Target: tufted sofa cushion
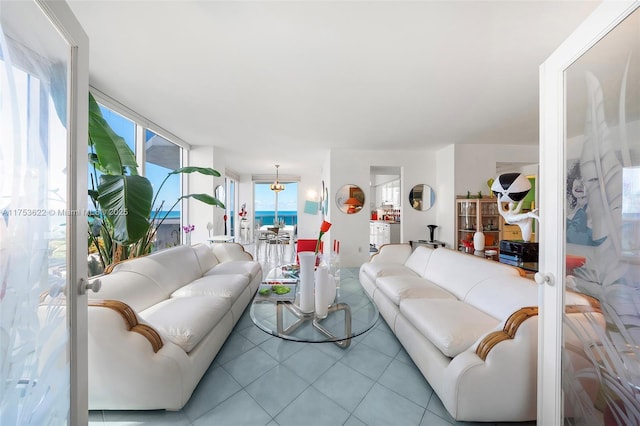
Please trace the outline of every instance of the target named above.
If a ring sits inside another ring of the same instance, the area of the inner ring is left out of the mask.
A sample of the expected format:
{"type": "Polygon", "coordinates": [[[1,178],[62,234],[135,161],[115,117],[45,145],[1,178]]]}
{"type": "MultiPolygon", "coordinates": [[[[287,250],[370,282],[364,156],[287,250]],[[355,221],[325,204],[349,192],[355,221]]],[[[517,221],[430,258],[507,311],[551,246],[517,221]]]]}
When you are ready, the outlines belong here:
{"type": "Polygon", "coordinates": [[[226,298],[235,301],[248,286],[249,281],[246,275],[242,274],[230,274],[228,275],[209,275],[196,280],[188,284],[174,292],[170,297],[185,297],[208,296],[217,296],[226,298]]]}
{"type": "MultiPolygon", "coordinates": [[[[167,298],[174,291],[201,276],[200,265],[197,257],[191,246],[178,246],[173,248],[158,251],[143,257],[136,258],[122,262],[114,267],[112,272],[104,277],[115,276],[119,277],[115,272],[130,271],[146,276],[153,281],[154,281],[163,296],[162,298],[167,298]]],[[[160,300],[149,300],[152,302],[160,300]]],[[[105,284],[103,279],[103,288],[105,284]]]]}
{"type": "Polygon", "coordinates": [[[140,313],[140,317],[155,328],[165,337],[180,347],[188,353],[213,329],[229,310],[230,303],[228,298],[214,296],[201,296],[197,297],[183,297],[167,299],[140,313]]]}
{"type": "Polygon", "coordinates": [[[477,341],[483,335],[493,330],[499,325],[500,321],[472,306],[461,301],[448,299],[403,299],[400,304],[400,312],[412,323],[414,327],[428,339],[444,354],[449,357],[454,357],[467,349],[477,341]]]}
{"type": "Polygon", "coordinates": [[[363,272],[367,274],[374,281],[378,278],[384,276],[400,275],[401,276],[418,276],[414,271],[401,264],[391,263],[376,263],[373,262],[369,263],[364,263],[361,268],[362,268],[363,272]]]}
{"type": "Polygon", "coordinates": [[[94,300],[108,299],[119,300],[129,305],[134,311],[139,312],[165,299],[165,290],[154,280],[138,272],[130,270],[119,271],[117,274],[112,273],[100,277],[102,283],[102,287],[98,293],[90,292],[87,295],[89,299],[94,300]]]}
{"type": "Polygon", "coordinates": [[[398,306],[401,300],[407,298],[441,298],[456,299],[454,295],[429,281],[427,279],[415,276],[384,276],[377,279],[376,284],[378,288],[382,292],[398,306]]]}
{"type": "Polygon", "coordinates": [[[211,247],[205,244],[196,244],[192,246],[195,253],[200,269],[201,275],[203,275],[221,262],[218,259],[215,255],[212,255],[212,251],[211,247]]]}
{"type": "Polygon", "coordinates": [[[431,255],[424,276],[429,278],[433,282],[438,285],[445,288],[456,296],[459,300],[464,300],[473,287],[488,278],[500,275],[514,277],[519,277],[520,275],[517,269],[511,266],[497,262],[492,262],[480,257],[474,256],[451,250],[443,250],[435,249],[431,255]]]}
{"type": "Polygon", "coordinates": [[[501,320],[505,320],[514,312],[523,307],[538,305],[538,286],[533,280],[521,277],[512,277],[504,275],[487,278],[479,283],[469,291],[464,301],[492,316],[501,320]]]}
{"type": "Polygon", "coordinates": [[[217,265],[212,269],[206,272],[203,276],[227,275],[240,273],[245,275],[249,280],[253,280],[257,275],[262,274],[262,271],[259,263],[254,261],[247,261],[239,260],[237,261],[228,261],[217,265]]]}
{"type": "Polygon", "coordinates": [[[407,260],[405,261],[404,265],[415,272],[421,276],[425,276],[425,271],[429,262],[430,257],[434,250],[434,249],[428,247],[422,246],[418,246],[411,254],[407,260]]]}

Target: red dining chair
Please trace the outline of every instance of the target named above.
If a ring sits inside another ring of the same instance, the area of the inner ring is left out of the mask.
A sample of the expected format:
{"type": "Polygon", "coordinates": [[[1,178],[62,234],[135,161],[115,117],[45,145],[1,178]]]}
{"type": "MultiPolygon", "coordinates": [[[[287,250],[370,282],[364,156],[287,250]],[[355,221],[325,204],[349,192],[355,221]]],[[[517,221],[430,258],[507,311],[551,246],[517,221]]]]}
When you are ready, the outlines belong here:
{"type": "MultiPolygon", "coordinates": [[[[299,260],[297,254],[302,251],[309,251],[314,252],[316,248],[317,240],[315,239],[298,239],[296,246],[296,264],[299,264],[299,260]]],[[[321,240],[320,244],[319,253],[322,253],[323,247],[323,243],[321,240]]],[[[318,258],[316,261],[316,266],[320,263],[318,258]]]]}

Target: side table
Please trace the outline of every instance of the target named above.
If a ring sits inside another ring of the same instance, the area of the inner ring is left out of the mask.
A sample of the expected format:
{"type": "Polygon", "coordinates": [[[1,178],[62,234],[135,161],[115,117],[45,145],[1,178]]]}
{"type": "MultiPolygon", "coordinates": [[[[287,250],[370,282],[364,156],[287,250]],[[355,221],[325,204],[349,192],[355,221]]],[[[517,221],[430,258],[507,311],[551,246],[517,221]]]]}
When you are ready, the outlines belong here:
{"type": "Polygon", "coordinates": [[[446,247],[446,243],[436,240],[432,241],[422,240],[419,240],[415,241],[409,241],[413,251],[417,246],[424,245],[432,248],[445,247],[446,247]]]}

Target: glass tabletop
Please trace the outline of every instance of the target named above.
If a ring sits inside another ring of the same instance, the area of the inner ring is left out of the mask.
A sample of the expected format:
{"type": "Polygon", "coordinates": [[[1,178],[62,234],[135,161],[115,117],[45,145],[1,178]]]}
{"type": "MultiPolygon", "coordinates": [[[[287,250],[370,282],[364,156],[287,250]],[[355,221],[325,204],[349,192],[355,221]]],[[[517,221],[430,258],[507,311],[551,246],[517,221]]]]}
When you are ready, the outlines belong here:
{"type": "MultiPolygon", "coordinates": [[[[345,348],[349,346],[351,339],[369,330],[376,322],[378,318],[378,311],[375,305],[364,291],[357,279],[342,279],[338,289],[336,299],[329,308],[327,317],[322,319],[316,317],[314,313],[306,314],[298,309],[299,293],[296,285],[296,294],[289,297],[294,301],[275,298],[263,298],[256,295],[251,303],[250,314],[253,323],[267,333],[283,339],[304,342],[334,342],[339,346],[345,348]]],[[[297,270],[289,264],[271,270],[264,280],[273,282],[279,280],[288,284],[297,282],[297,270]]]]}

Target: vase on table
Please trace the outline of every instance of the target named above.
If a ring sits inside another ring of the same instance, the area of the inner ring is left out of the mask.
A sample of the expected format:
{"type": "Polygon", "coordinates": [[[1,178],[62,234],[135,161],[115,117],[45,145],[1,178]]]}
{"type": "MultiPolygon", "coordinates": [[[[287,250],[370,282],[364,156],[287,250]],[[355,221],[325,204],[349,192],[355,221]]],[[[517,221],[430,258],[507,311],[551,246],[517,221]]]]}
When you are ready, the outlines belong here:
{"type": "Polygon", "coordinates": [[[314,310],[314,274],[316,255],[314,252],[308,251],[298,252],[299,263],[300,261],[299,284],[299,309],[304,313],[312,313],[314,310]]]}
{"type": "Polygon", "coordinates": [[[185,236],[185,245],[190,246],[191,246],[191,235],[190,233],[186,233],[185,236]]]}
{"type": "Polygon", "coordinates": [[[481,231],[477,231],[474,233],[473,240],[473,244],[475,251],[479,251],[480,252],[484,251],[485,245],[485,236],[483,232],[481,231]]]}
{"type": "Polygon", "coordinates": [[[321,319],[327,317],[328,313],[328,307],[332,304],[335,299],[336,289],[334,278],[329,273],[329,269],[326,263],[321,263],[318,267],[315,274],[315,309],[316,317],[321,319]]]}

